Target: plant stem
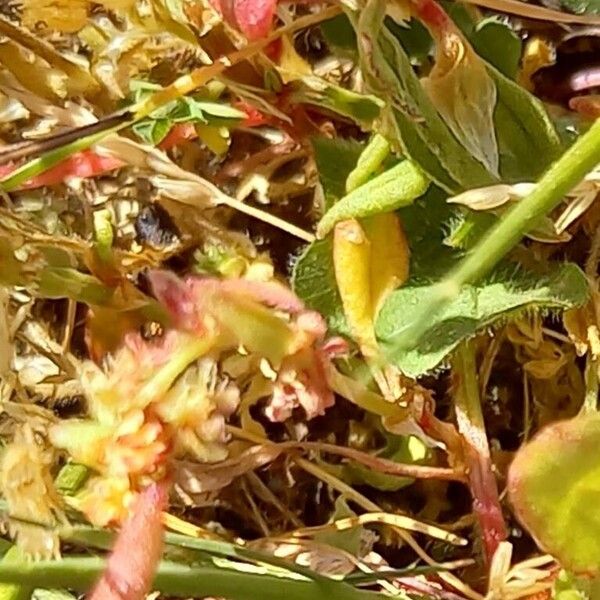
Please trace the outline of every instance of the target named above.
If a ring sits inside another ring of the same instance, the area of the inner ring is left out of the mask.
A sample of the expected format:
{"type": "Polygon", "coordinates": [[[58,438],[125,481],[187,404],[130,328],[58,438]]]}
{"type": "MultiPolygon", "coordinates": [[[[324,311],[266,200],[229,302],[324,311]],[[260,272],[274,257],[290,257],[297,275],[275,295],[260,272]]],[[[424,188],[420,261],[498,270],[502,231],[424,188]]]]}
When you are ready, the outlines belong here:
{"type": "MultiPolygon", "coordinates": [[[[229,568],[201,565],[190,566],[164,561],[159,564],[153,588],[170,597],[223,597],[233,600],[255,600],[258,596],[263,600],[305,600],[309,598],[316,600],[374,600],[386,597],[379,593],[360,590],[342,582],[331,580],[327,585],[307,580],[285,578],[264,574],[242,572],[229,568]]],[[[11,583],[23,583],[40,588],[67,588],[82,592],[89,590],[105,569],[105,560],[95,557],[73,557],[55,561],[24,562],[17,564],[0,563],[0,582],[11,583]]]]}
{"type": "Polygon", "coordinates": [[[492,469],[489,447],[481,409],[475,352],[473,341],[466,341],[459,345],[453,361],[453,389],[458,429],[463,438],[463,443],[470,488],[473,500],[473,509],[481,528],[486,559],[489,565],[499,543],[507,538],[507,533],[499,500],[497,485],[492,469]]]}
{"type": "Polygon", "coordinates": [[[541,179],[533,192],[519,202],[495,225],[488,232],[447,277],[434,286],[428,301],[424,303],[412,323],[399,333],[392,342],[392,355],[410,350],[420,343],[430,324],[431,316],[457,297],[463,285],[473,283],[490,273],[493,268],[533,227],[539,219],[545,216],[559,204],[567,193],[577,185],[600,161],[600,120],[597,120],[563,155],[558,161],[554,163],[541,179]]]}

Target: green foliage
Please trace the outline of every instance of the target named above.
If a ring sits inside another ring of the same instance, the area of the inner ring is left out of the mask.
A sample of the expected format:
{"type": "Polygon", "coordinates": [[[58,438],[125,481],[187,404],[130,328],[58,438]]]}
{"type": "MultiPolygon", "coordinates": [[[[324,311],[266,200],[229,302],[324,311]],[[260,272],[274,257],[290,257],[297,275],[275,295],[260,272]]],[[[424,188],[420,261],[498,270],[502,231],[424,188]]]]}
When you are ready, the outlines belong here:
{"type": "MultiPolygon", "coordinates": [[[[153,145],[159,144],[166,136],[174,124],[181,123],[196,123],[206,125],[231,127],[239,123],[246,116],[243,112],[221,102],[216,102],[201,98],[187,97],[182,97],[163,106],[152,113],[148,117],[137,122],[132,127],[133,131],[146,143],[153,145]]],[[[161,89],[160,86],[146,82],[135,81],[132,85],[134,103],[140,102],[161,89]]]]}
{"type": "MultiPolygon", "coordinates": [[[[414,479],[378,472],[356,463],[349,462],[342,465],[326,465],[327,470],[334,473],[338,477],[350,485],[366,485],[381,491],[397,491],[412,484],[414,479]]],[[[399,436],[382,432],[386,440],[385,447],[377,452],[378,457],[406,464],[425,464],[430,456],[430,452],[421,440],[413,436],[399,436]]]]}
{"type": "Polygon", "coordinates": [[[578,575],[600,575],[600,520],[597,508],[600,485],[600,472],[598,468],[598,448],[600,444],[600,413],[589,413],[570,420],[553,423],[544,429],[532,440],[519,450],[510,468],[508,482],[510,500],[519,519],[543,549],[556,557],[564,568],[578,575]]]}
{"type": "Polygon", "coordinates": [[[448,191],[454,191],[491,184],[496,180],[480,162],[470,155],[454,136],[431,102],[412,67],[410,59],[391,32],[383,25],[384,3],[370,0],[359,15],[351,15],[361,40],[365,40],[359,46],[360,60],[366,83],[373,93],[386,100],[388,109],[382,114],[382,127],[380,133],[418,165],[433,181],[448,191]]]}
{"type": "Polygon", "coordinates": [[[409,350],[398,350],[393,343],[398,334],[412,322],[427,298],[433,294],[436,283],[424,285],[413,279],[392,294],[384,305],[376,324],[376,332],[389,358],[407,375],[416,377],[436,368],[457,344],[499,321],[509,319],[517,311],[536,309],[564,309],[583,304],[587,297],[587,283],[584,275],[576,265],[554,265],[550,274],[538,275],[504,266],[496,270],[491,277],[475,285],[462,286],[457,296],[438,311],[429,314],[428,327],[418,344],[409,350]]]}
{"type": "Polygon", "coordinates": [[[317,236],[321,238],[326,236],[339,221],[354,218],[361,218],[392,211],[412,203],[415,199],[424,194],[429,185],[429,181],[420,168],[409,160],[405,160],[347,194],[332,206],[322,218],[317,227],[317,236]]]}
{"type": "Polygon", "coordinates": [[[597,598],[600,593],[600,579],[596,578],[581,577],[577,577],[563,570],[559,574],[554,583],[553,598],[556,600],[591,600],[597,598]]]}
{"type": "MultiPolygon", "coordinates": [[[[382,115],[382,133],[395,147],[399,148],[417,164],[443,189],[453,192],[491,184],[497,179],[459,143],[432,104],[413,69],[409,55],[389,29],[383,25],[383,5],[375,0],[369,2],[359,16],[350,16],[365,42],[358,48],[367,85],[375,94],[386,100],[389,108],[382,115]]],[[[487,65],[496,86],[497,98],[493,122],[489,125],[495,129],[500,156],[500,174],[503,181],[531,180],[537,177],[559,155],[561,145],[558,136],[541,103],[502,72],[512,75],[520,53],[513,31],[495,22],[487,21],[478,26],[468,20],[465,12],[462,24],[476,49],[488,46],[490,37],[506,48],[505,61],[487,65]]]]}
{"type": "Polygon", "coordinates": [[[55,488],[61,493],[65,495],[74,495],[82,488],[90,476],[90,469],[84,465],[70,462],[63,466],[55,478],[55,488]]]}
{"type": "Polygon", "coordinates": [[[330,329],[335,332],[348,335],[349,331],[344,314],[341,298],[337,286],[332,256],[333,252],[333,240],[330,236],[322,240],[317,241],[307,246],[296,262],[292,277],[292,283],[295,293],[311,308],[321,313],[325,318],[330,329]]]}
{"type": "MultiPolygon", "coordinates": [[[[30,600],[34,589],[23,581],[19,583],[6,583],[0,584],[0,600],[30,600]]],[[[1,564],[8,565],[17,565],[28,562],[28,558],[16,545],[10,547],[3,556],[1,564]]]]}
{"type": "Polygon", "coordinates": [[[510,183],[536,180],[554,160],[560,156],[562,146],[558,135],[541,102],[520,86],[490,66],[489,70],[495,81],[498,97],[494,118],[500,155],[500,172],[504,183],[510,183]]]}
{"type": "Polygon", "coordinates": [[[346,15],[339,15],[322,23],[320,27],[324,38],[329,47],[338,55],[354,57],[356,53],[356,33],[351,23],[346,15]]]}
{"type": "Polygon", "coordinates": [[[518,72],[522,49],[522,44],[520,39],[510,26],[494,17],[490,17],[479,21],[470,37],[471,43],[478,54],[491,65],[507,77],[514,80],[518,72]]]}
{"type": "Polygon", "coordinates": [[[561,0],[560,6],[570,12],[577,14],[596,15],[600,14],[600,0],[561,0]]]}
{"type": "Polygon", "coordinates": [[[346,190],[345,185],[347,177],[354,168],[363,149],[363,145],[354,140],[335,139],[335,140],[322,137],[314,137],[312,141],[318,171],[325,198],[325,210],[329,209],[332,205],[345,195],[346,190]]]}
{"type": "Polygon", "coordinates": [[[373,95],[358,93],[319,79],[313,80],[312,76],[304,77],[300,88],[290,96],[296,102],[315,105],[349,118],[366,129],[372,127],[373,122],[379,115],[383,106],[383,102],[373,95]]]}

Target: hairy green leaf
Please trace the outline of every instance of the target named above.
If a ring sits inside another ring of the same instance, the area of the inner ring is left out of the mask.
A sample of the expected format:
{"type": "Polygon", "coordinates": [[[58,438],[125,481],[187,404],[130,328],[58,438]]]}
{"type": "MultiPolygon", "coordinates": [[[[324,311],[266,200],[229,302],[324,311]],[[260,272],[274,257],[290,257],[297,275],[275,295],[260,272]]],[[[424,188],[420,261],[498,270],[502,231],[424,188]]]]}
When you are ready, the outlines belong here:
{"type": "Polygon", "coordinates": [[[598,575],[600,571],[600,517],[597,509],[600,486],[600,461],[597,453],[600,442],[600,413],[588,413],[569,420],[554,423],[546,427],[518,452],[509,470],[508,485],[510,499],[519,519],[533,536],[541,548],[555,556],[563,567],[576,574],[585,575],[598,575]]]}
{"type": "Polygon", "coordinates": [[[427,190],[430,182],[421,169],[409,160],[405,160],[370,181],[352,191],[337,202],[325,213],[317,227],[317,237],[324,238],[333,228],[339,222],[346,219],[366,217],[381,213],[390,212],[412,203],[427,190]]]}
{"type": "MultiPolygon", "coordinates": [[[[30,600],[34,590],[32,586],[28,585],[24,582],[17,583],[8,583],[0,584],[0,600],[30,600]]],[[[30,560],[22,551],[18,546],[14,545],[7,550],[2,559],[2,563],[10,565],[13,564],[17,565],[21,563],[25,563],[30,560]]]]}
{"type": "Polygon", "coordinates": [[[348,326],[345,318],[341,298],[337,286],[333,262],[333,239],[329,237],[310,244],[300,256],[297,261],[292,276],[292,283],[295,293],[311,308],[319,312],[324,316],[331,331],[347,335],[349,334],[348,326]]]}
{"type": "Polygon", "coordinates": [[[426,299],[433,293],[436,283],[426,284],[413,279],[392,294],[382,308],[376,324],[376,333],[383,346],[388,348],[388,357],[407,375],[417,377],[437,367],[458,343],[500,320],[509,318],[513,312],[531,309],[567,309],[584,303],[587,297],[587,283],[584,275],[577,266],[570,264],[556,265],[551,273],[542,275],[511,269],[507,266],[501,267],[487,280],[478,284],[463,286],[457,296],[439,311],[429,315],[429,327],[417,345],[409,350],[398,351],[394,343],[394,338],[411,323],[426,299]]]}
{"type": "Polygon", "coordinates": [[[561,7],[562,7],[570,12],[577,14],[596,15],[600,14],[600,0],[561,0],[560,3],[561,7]]]}

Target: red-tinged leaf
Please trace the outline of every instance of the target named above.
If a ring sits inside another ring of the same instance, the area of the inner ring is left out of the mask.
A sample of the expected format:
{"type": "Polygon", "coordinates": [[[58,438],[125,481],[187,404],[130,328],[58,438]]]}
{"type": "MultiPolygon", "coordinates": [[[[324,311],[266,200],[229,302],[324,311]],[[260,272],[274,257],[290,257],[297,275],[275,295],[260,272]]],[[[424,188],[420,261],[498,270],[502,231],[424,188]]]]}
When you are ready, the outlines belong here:
{"type": "MultiPolygon", "coordinates": [[[[83,179],[98,176],[125,166],[123,162],[116,158],[101,155],[91,150],[86,150],[74,154],[43,173],[29,180],[20,189],[35,189],[40,187],[61,184],[70,179],[79,178],[83,179]]],[[[166,150],[186,141],[197,138],[197,133],[192,123],[182,123],[174,126],[166,137],[159,145],[162,150],[166,150]]],[[[0,165],[0,178],[7,176],[18,167],[10,165],[0,165]]]]}
{"type": "Polygon", "coordinates": [[[249,40],[254,40],[266,37],[271,30],[276,9],[276,0],[234,0],[234,7],[236,19],[242,32],[247,36],[249,40]]]}
{"type": "Polygon", "coordinates": [[[269,117],[258,110],[258,109],[246,101],[240,100],[232,104],[233,107],[245,113],[246,117],[242,123],[242,127],[256,127],[264,125],[269,122],[269,117]]]}
{"type": "Polygon", "coordinates": [[[519,449],[509,469],[507,487],[510,500],[517,517],[537,543],[540,548],[554,556],[564,569],[578,575],[596,577],[600,574],[600,518],[597,507],[600,487],[600,461],[598,455],[598,448],[600,444],[600,413],[579,414],[573,419],[550,423],[519,449]]]}
{"type": "Polygon", "coordinates": [[[167,135],[157,146],[163,150],[167,150],[183,142],[192,140],[199,137],[193,123],[178,123],[180,124],[175,124],[167,135]]]}
{"type": "MultiPolygon", "coordinates": [[[[21,186],[24,189],[34,189],[39,187],[56,185],[75,178],[87,178],[99,175],[108,171],[114,170],[124,166],[123,162],[117,159],[106,156],[102,156],[90,150],[86,150],[72,155],[63,161],[39,175],[34,177],[21,186]]],[[[17,168],[13,165],[4,165],[0,167],[0,177],[4,177],[8,175],[17,168]]]]}
{"type": "Polygon", "coordinates": [[[120,531],[108,561],[107,567],[102,577],[90,595],[88,600],[142,600],[150,590],[157,565],[162,555],[163,541],[163,529],[161,513],[167,504],[168,486],[164,481],[157,484],[152,484],[142,491],[134,505],[131,517],[126,520],[120,531]]]}
{"type": "Polygon", "coordinates": [[[223,17],[226,22],[231,26],[240,30],[251,41],[266,37],[270,33],[272,26],[276,8],[277,0],[211,0],[214,7],[223,17]]]}

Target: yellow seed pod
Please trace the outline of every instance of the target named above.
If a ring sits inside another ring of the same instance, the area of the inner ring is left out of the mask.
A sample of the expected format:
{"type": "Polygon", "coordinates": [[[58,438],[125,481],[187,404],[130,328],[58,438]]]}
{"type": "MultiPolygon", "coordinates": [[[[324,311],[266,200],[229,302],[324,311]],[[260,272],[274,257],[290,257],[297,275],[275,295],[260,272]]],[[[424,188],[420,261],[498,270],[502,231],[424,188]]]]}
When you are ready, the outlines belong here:
{"type": "Polygon", "coordinates": [[[384,301],[392,291],[403,284],[408,279],[410,254],[409,246],[399,218],[395,213],[382,213],[363,220],[363,228],[369,240],[371,249],[370,288],[371,292],[372,316],[374,320],[384,301]]]}
{"type": "Polygon", "coordinates": [[[335,275],[345,314],[352,336],[359,344],[364,356],[374,356],[377,352],[377,343],[374,330],[373,317],[373,308],[371,302],[371,245],[363,229],[356,219],[350,219],[336,224],[334,231],[334,238],[333,255],[335,275]]]}

